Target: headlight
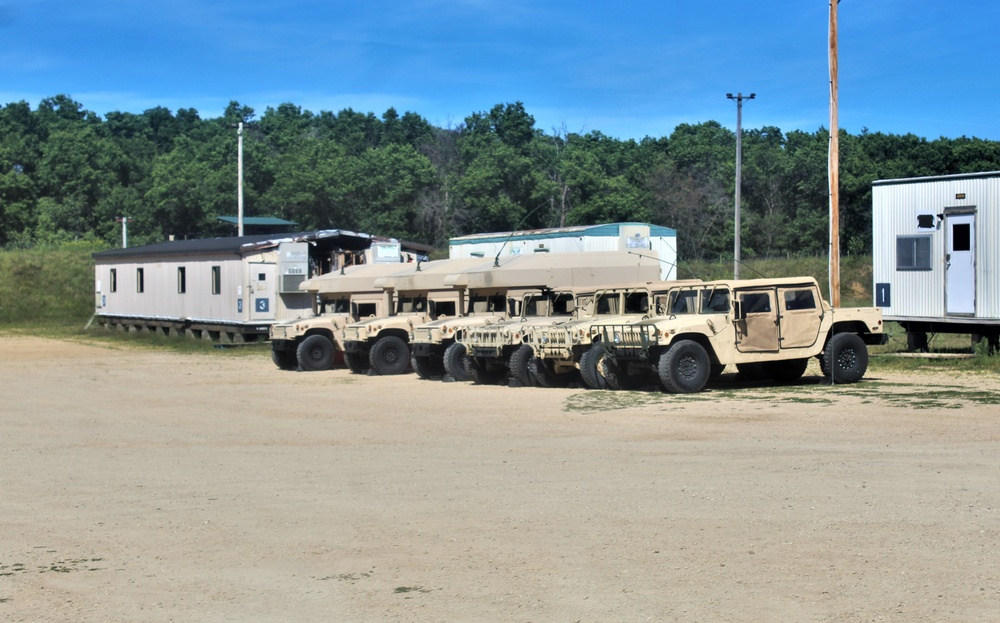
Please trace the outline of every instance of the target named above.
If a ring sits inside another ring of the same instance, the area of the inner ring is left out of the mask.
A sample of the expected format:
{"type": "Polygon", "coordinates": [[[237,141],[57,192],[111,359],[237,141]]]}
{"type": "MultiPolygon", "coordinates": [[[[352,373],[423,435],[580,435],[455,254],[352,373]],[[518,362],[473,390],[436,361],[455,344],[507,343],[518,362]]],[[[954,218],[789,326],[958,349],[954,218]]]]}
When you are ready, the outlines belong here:
{"type": "Polygon", "coordinates": [[[616,331],[613,335],[613,339],[614,343],[618,344],[621,343],[622,339],[621,333],[617,332],[616,331]]]}

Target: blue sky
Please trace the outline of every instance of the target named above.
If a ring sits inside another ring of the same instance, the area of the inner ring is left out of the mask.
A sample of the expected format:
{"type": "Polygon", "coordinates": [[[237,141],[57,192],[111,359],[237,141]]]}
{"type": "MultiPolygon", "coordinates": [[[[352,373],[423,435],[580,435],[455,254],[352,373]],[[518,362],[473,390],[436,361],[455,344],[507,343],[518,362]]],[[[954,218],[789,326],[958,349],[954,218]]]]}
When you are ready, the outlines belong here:
{"type": "MultiPolygon", "coordinates": [[[[668,136],[678,124],[714,120],[734,129],[737,109],[726,93],[757,93],[743,108],[743,127],[814,130],[829,126],[828,1],[820,0],[661,0],[657,1],[535,0],[284,0],[280,2],[220,0],[0,0],[0,104],[26,100],[34,109],[43,98],[66,92],[92,112],[141,111],[157,106],[197,109],[203,118],[219,117],[231,99],[254,108],[258,114],[287,101],[314,112],[347,108],[380,115],[389,107],[418,113],[439,127],[456,126],[470,113],[521,100],[539,128],[549,132],[600,132],[623,139],[668,136]]],[[[1000,22],[1000,3],[995,0],[844,0],[839,4],[840,64],[840,127],[856,134],[863,129],[930,138],[972,136],[1000,141],[1000,49],[994,32],[1000,22]]]]}

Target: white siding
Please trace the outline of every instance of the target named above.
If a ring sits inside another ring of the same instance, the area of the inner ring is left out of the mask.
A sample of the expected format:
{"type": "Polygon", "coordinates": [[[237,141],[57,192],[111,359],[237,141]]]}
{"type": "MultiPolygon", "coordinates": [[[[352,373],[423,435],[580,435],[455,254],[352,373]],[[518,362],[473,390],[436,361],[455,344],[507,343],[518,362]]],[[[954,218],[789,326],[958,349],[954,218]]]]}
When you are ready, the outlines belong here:
{"type": "Polygon", "coordinates": [[[1000,240],[1000,220],[995,212],[1000,208],[1000,177],[956,177],[952,179],[940,178],[919,181],[880,183],[873,186],[873,281],[877,288],[878,284],[890,284],[890,306],[882,308],[887,318],[945,318],[945,286],[946,240],[942,217],[951,208],[975,208],[976,288],[976,319],[1000,319],[1000,287],[998,283],[1000,260],[996,247],[1000,240]],[[897,271],[896,242],[898,236],[929,235],[931,239],[931,271],[897,271]],[[934,228],[918,229],[918,215],[933,215],[934,228]]]}

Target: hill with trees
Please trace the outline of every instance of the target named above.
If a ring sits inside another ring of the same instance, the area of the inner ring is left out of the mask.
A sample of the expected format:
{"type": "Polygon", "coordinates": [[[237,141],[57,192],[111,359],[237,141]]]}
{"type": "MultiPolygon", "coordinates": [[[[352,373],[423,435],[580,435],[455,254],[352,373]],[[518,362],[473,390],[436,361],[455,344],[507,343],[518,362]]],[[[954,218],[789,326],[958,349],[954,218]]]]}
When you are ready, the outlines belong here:
{"type": "MultiPolygon", "coordinates": [[[[435,127],[417,113],[339,111],[314,113],[288,102],[257,116],[251,108],[232,101],[220,118],[202,119],[194,109],[153,108],[140,114],[113,112],[100,117],[66,95],[56,95],[33,108],[24,101],[0,107],[0,248],[17,249],[74,240],[116,245],[121,233],[115,217],[128,216],[130,244],[232,233],[216,217],[236,214],[237,123],[244,122],[245,214],[275,216],[298,222],[301,229],[340,228],[391,236],[443,247],[449,237],[476,232],[642,220],[678,229],[679,258],[722,258],[731,253],[735,134],[714,121],[676,126],[669,136],[622,141],[595,131],[584,134],[541,130],[520,101],[469,114],[457,127],[435,127]]],[[[828,233],[827,130],[783,132],[777,127],[743,130],[742,246],[744,258],[826,253],[828,233]]],[[[871,248],[871,181],[878,179],[1000,170],[1000,142],[971,138],[935,139],[864,131],[855,136],[841,130],[841,247],[847,254],[866,254],[871,248]]]]}

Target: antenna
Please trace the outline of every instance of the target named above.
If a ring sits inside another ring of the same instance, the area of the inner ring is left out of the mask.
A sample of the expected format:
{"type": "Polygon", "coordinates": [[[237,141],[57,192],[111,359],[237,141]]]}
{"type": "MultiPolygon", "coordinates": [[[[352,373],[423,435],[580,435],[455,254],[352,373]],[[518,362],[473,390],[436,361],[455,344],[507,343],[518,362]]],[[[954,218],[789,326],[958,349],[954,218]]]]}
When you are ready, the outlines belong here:
{"type": "Polygon", "coordinates": [[[502,251],[505,246],[519,229],[526,219],[533,214],[546,205],[549,202],[544,202],[526,214],[519,222],[506,238],[498,251],[494,261],[494,267],[499,267],[499,258],[502,251]]]}

